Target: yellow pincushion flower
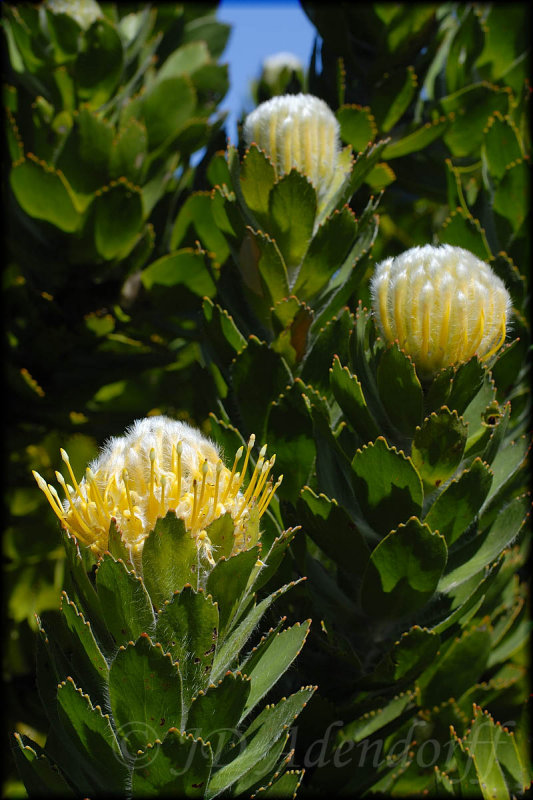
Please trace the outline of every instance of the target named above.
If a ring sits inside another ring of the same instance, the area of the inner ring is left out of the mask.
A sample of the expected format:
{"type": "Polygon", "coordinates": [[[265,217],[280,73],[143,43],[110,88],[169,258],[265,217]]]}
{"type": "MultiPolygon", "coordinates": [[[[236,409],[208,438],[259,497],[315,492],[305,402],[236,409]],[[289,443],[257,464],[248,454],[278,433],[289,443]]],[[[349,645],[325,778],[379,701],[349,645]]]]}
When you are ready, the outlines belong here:
{"type": "Polygon", "coordinates": [[[226,513],[230,514],[235,524],[233,553],[244,549],[251,543],[247,527],[251,512],[261,518],[281,482],[282,475],[274,485],[269,476],[276,457],[265,460],[266,444],[262,449],[250,482],[245,490],[243,483],[255,437],[251,436],[246,449],[239,447],[231,471],[223,464],[216,446],[191,426],[162,416],[155,416],[136,421],[122,437],[111,438],[95,461],[87,468],[85,477],[79,483],[73,473],[67,453],[62,449],[61,454],[69,472],[72,485],[68,484],[60,473],[55,473],[66,497],[62,503],[56,490],[34,471],[34,476],[64,528],[98,555],[107,549],[110,523],[114,518],[124,540],[135,556],[140,554],[145,540],[154,527],[157,519],[172,511],[181,519],[209,561],[213,562],[209,541],[204,528],[226,513]],[[244,460],[238,472],[238,466],[244,454],[244,460]]]}
{"type": "Polygon", "coordinates": [[[264,150],[274,164],[278,178],[287,173],[293,168],[306,175],[316,190],[319,202],[327,195],[336,174],[340,149],[339,131],[340,126],[333,112],[324,101],[312,95],[305,94],[289,95],[274,96],[260,105],[247,116],[242,130],[247,147],[254,143],[264,150]]]}
{"type": "Polygon", "coordinates": [[[387,341],[396,341],[411,357],[421,378],[427,379],[439,370],[451,364],[467,360],[475,354],[481,359],[487,359],[497,351],[504,342],[511,305],[510,297],[503,283],[488,265],[463,248],[446,245],[436,246],[426,245],[410,249],[395,257],[386,259],[377,265],[371,281],[373,308],[380,329],[387,341]]]}

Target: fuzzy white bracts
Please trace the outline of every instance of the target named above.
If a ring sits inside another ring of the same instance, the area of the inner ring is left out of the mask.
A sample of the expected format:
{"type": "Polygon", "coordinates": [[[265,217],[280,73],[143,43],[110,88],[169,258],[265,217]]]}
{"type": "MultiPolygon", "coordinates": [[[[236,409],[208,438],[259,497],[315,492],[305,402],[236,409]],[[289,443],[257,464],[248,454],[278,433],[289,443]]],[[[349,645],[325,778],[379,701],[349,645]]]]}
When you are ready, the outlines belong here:
{"type": "Polygon", "coordinates": [[[451,364],[467,360],[475,354],[481,359],[486,359],[497,351],[505,339],[511,305],[511,299],[502,281],[489,266],[465,249],[448,245],[435,246],[426,245],[412,248],[395,257],[388,258],[377,264],[371,283],[371,290],[374,313],[383,336],[389,342],[397,340],[401,348],[411,356],[421,378],[428,379],[439,370],[451,364]]]}
{"type": "Polygon", "coordinates": [[[247,147],[254,143],[264,150],[274,164],[278,178],[287,173],[293,168],[306,175],[316,190],[319,203],[327,195],[336,173],[340,151],[339,124],[333,112],[323,100],[308,94],[274,96],[260,105],[247,116],[242,130],[247,147]]]}

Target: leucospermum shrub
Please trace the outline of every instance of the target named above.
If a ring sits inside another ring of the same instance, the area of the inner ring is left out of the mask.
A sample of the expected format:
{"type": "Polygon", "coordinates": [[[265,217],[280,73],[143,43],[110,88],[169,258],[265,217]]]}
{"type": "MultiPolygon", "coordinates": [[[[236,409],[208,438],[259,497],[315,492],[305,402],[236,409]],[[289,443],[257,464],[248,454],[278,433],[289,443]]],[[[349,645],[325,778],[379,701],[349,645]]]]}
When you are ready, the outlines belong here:
{"type": "Polygon", "coordinates": [[[50,724],[44,749],[26,736],[16,734],[15,756],[29,792],[136,796],[168,794],[209,797],[267,789],[294,793],[303,772],[289,769],[288,728],[315,690],[308,686],[257,712],[257,706],[296,658],[306,638],[310,621],[284,628],[282,621],[245,652],[258,624],[275,599],[292,587],[290,583],[257,600],[257,591],[269,579],[295,532],[293,528],[275,535],[262,530],[261,521],[280,483],[268,477],[274,463],[263,447],[248,480],[254,438],[237,452],[231,470],[221,460],[218,448],[195,429],[161,415],[137,421],[124,435],[110,440],[79,482],[74,474],[66,451],[61,452],[69,477],[56,476],[67,498],[62,503],[55,488],[34,474],[63,528],[69,569],[59,617],[45,612],[39,621],[38,686],[50,724]]]}
{"type": "MultiPolygon", "coordinates": [[[[153,439],[143,450],[143,467],[107,474],[99,460],[62,501],[46,486],[63,526],[74,528],[122,514],[123,536],[102,524],[95,548],[79,547],[83,570],[66,533],[69,569],[60,625],[48,616],[39,621],[48,634],[39,645],[39,683],[52,717],[45,753],[19,737],[17,756],[28,782],[57,779],[56,764],[70,785],[92,792],[131,784],[132,793],[246,793],[257,790],[291,796],[304,768],[309,793],[461,796],[470,793],[501,800],[524,794],[531,782],[527,745],[528,590],[522,575],[528,550],[528,425],[525,304],[527,95],[519,36],[501,49],[504,11],[475,4],[443,9],[377,5],[362,9],[312,10],[324,39],[321,68],[314,57],[307,95],[272,98],[248,117],[241,146],[215,155],[205,173],[213,191],[192,194],[177,213],[170,237],[172,250],[201,243],[212,256],[210,296],[204,300],[203,355],[217,389],[210,431],[240,458],[217,477],[217,456],[199,455],[187,481],[177,442],[162,455],[153,439]],[[267,595],[276,567],[288,587],[297,576],[308,579],[279,600],[291,620],[311,611],[317,619],[295,669],[283,678],[283,685],[320,684],[291,738],[297,773],[288,769],[282,730],[311,694],[310,687],[255,715],[255,704],[294,658],[305,637],[307,624],[273,628],[248,655],[240,656],[245,638],[275,595],[267,595]],[[121,775],[95,774],[95,759],[81,741],[76,681],[110,717],[105,739],[121,756],[121,775]],[[182,702],[179,722],[172,708],[154,707],[139,674],[175,683],[175,670],[154,669],[158,644],[178,665],[182,702]],[[215,520],[222,483],[233,487],[251,432],[276,451],[276,468],[285,476],[275,495],[261,479],[267,456],[249,444],[249,477],[220,503],[226,512],[215,520]],[[150,598],[153,617],[121,615],[122,597],[142,595],[139,580],[150,598]],[[90,620],[102,661],[72,607],[73,603],[90,620]],[[108,684],[85,668],[73,631],[108,684]],[[279,561],[294,530],[285,526],[303,526],[286,559],[279,561]],[[212,730],[213,708],[228,737],[212,730]],[[216,653],[212,656],[215,603],[218,615],[216,653]],[[317,177],[322,151],[330,170],[317,177]],[[158,736],[153,723],[173,726],[158,736]],[[375,241],[379,256],[375,268],[370,253],[375,241]],[[102,471],[97,495],[90,482],[102,471]],[[378,236],[377,208],[385,211],[378,236]]],[[[152,274],[167,280],[166,265],[156,264],[152,274]]]]}
{"type": "MultiPolygon", "coordinates": [[[[319,698],[306,711],[308,723],[300,728],[300,756],[311,788],[350,793],[452,789],[468,780],[508,797],[513,786],[522,793],[530,781],[523,739],[497,724],[520,719],[527,692],[524,663],[528,627],[524,585],[511,579],[527,556],[527,416],[521,403],[519,341],[505,341],[519,317],[516,298],[494,258],[484,261],[467,247],[423,244],[373,266],[366,258],[375,232],[377,201],[372,197],[357,218],[353,211],[388,145],[380,140],[358,153],[345,174],[343,189],[329,195],[321,217],[312,169],[321,160],[320,140],[309,135],[324,119],[323,104],[288,96],[260,105],[243,124],[247,148],[240,160],[230,147],[227,172],[210,199],[232,254],[220,276],[220,304],[205,301],[205,352],[221,385],[223,418],[246,431],[257,430],[272,444],[285,479],[279,490],[284,523],[301,524],[306,536],[294,550],[296,573],[309,577],[297,598],[321,620],[299,662],[300,672],[317,678],[319,698]],[[321,763],[305,761],[312,744],[305,731],[324,731],[321,763]],[[481,741],[480,728],[493,749],[489,759],[481,741]],[[512,754],[514,768],[503,767],[507,754],[512,754]],[[428,768],[426,741],[435,755],[428,768]],[[331,664],[341,665],[332,681],[331,664]],[[359,297],[374,301],[368,310],[359,297]],[[316,119],[306,114],[316,106],[316,119]]],[[[337,180],[347,151],[338,149],[337,180]]]]}

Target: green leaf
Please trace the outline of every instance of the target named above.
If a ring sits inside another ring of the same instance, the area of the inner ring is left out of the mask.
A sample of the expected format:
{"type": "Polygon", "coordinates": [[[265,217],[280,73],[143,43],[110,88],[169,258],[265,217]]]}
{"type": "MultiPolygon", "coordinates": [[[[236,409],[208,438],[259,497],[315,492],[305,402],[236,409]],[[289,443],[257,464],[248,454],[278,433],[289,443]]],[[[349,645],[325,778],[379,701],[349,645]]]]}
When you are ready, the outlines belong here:
{"type": "Polygon", "coordinates": [[[337,500],[349,513],[353,513],[357,508],[354,498],[353,488],[349,468],[350,462],[333,433],[329,416],[324,407],[323,400],[318,396],[317,401],[312,402],[312,393],[307,390],[306,395],[309,399],[311,415],[313,420],[314,434],[317,455],[316,462],[316,469],[318,484],[330,498],[337,500]]]}
{"type": "Polygon", "coordinates": [[[364,308],[360,300],[356,313],[356,324],[350,335],[349,348],[350,359],[349,366],[354,374],[360,382],[366,402],[376,424],[381,431],[386,430],[390,423],[380,398],[375,377],[375,370],[372,363],[376,358],[377,354],[381,348],[379,341],[375,343],[377,329],[371,312],[364,308]]]}
{"type": "Polygon", "coordinates": [[[200,693],[192,702],[187,720],[187,730],[193,733],[196,738],[200,737],[205,741],[209,741],[213,749],[215,762],[219,761],[220,754],[230,738],[235,734],[248,697],[250,693],[251,683],[248,677],[239,673],[227,672],[222,680],[218,681],[216,685],[212,683],[205,691],[200,693]]]}
{"type": "Polygon", "coordinates": [[[73,602],[69,600],[67,593],[63,591],[61,609],[64,620],[71,635],[72,651],[71,659],[80,678],[80,683],[84,689],[93,693],[93,691],[100,696],[108,679],[109,670],[107,662],[94,637],[90,622],[86,621],[73,602]]]}
{"type": "Polygon", "coordinates": [[[158,82],[186,74],[191,74],[196,70],[210,61],[210,55],[206,43],[202,41],[196,41],[185,44],[179,47],[170,54],[162,64],[157,73],[156,81],[158,82]]]}
{"type": "Polygon", "coordinates": [[[175,512],[169,511],[165,517],[157,520],[155,527],[144,542],[142,557],[143,579],[147,590],[156,609],[161,609],[164,602],[172,597],[175,591],[181,590],[184,585],[192,581],[196,584],[198,564],[198,551],[195,539],[186,529],[184,521],[176,517],[175,512]]]}
{"type": "Polygon", "coordinates": [[[50,223],[66,233],[72,233],[78,229],[81,221],[81,216],[76,206],[74,194],[62,172],[57,171],[52,167],[34,158],[29,157],[14,165],[10,173],[10,183],[14,194],[22,209],[30,216],[50,223]]]}
{"type": "Polygon", "coordinates": [[[484,136],[482,155],[485,159],[491,176],[497,179],[501,179],[509,166],[523,156],[522,149],[518,132],[510,117],[497,112],[489,120],[484,136]]]}
{"type": "Polygon", "coordinates": [[[213,58],[218,58],[222,55],[232,30],[230,25],[221,22],[217,19],[209,15],[188,19],[183,30],[183,42],[196,41],[201,41],[206,43],[213,58]]]}
{"type": "Polygon", "coordinates": [[[69,594],[70,598],[76,602],[78,606],[84,610],[99,641],[106,650],[112,650],[114,646],[113,640],[108,631],[105,623],[100,600],[88,574],[92,566],[92,562],[85,560],[89,552],[86,548],[80,549],[76,541],[66,530],[63,535],[63,542],[66,553],[65,587],[69,594]]]}
{"type": "Polygon", "coordinates": [[[314,691],[314,687],[307,687],[284,699],[274,706],[267,706],[243,734],[240,741],[236,743],[236,748],[239,753],[234,760],[220,768],[213,776],[210,782],[207,797],[211,798],[227,789],[247,772],[253,768],[259,760],[269,752],[276,742],[305,706],[314,691]]]}
{"type": "Polygon", "coordinates": [[[75,797],[74,792],[41,748],[27,736],[14,732],[15,744],[11,747],[15,762],[20,775],[29,794],[33,796],[75,797]]]}
{"type": "Polygon", "coordinates": [[[362,152],[358,155],[353,166],[347,190],[346,189],[347,200],[359,189],[378,162],[382,158],[384,149],[390,140],[385,139],[370,145],[362,152]]]}
{"type": "Polygon", "coordinates": [[[377,125],[369,107],[352,104],[340,106],[336,113],[337,119],[340,125],[340,132],[342,140],[348,144],[352,145],[355,152],[363,151],[375,138],[377,134],[377,125]]]}
{"type": "Polygon", "coordinates": [[[388,445],[384,437],[380,436],[376,441],[365,446],[357,451],[352,461],[352,486],[358,502],[367,520],[378,533],[384,535],[400,523],[420,514],[422,507],[423,493],[421,480],[411,460],[395,448],[388,445]]]}
{"type": "Polygon", "coordinates": [[[482,260],[488,260],[491,256],[491,252],[486,239],[485,232],[478,219],[474,218],[471,214],[458,206],[445,221],[438,234],[439,243],[444,244],[449,244],[467,249],[482,260]]]}
{"type": "Polygon", "coordinates": [[[338,505],[336,501],[328,498],[323,494],[317,495],[308,487],[304,487],[301,492],[301,497],[297,504],[297,517],[305,533],[310,536],[329,558],[333,559],[338,566],[352,576],[361,577],[371,554],[361,533],[343,507],[338,505]]]}
{"type": "Polygon", "coordinates": [[[483,48],[484,36],[480,14],[475,13],[473,7],[466,7],[457,19],[457,23],[447,56],[445,68],[446,85],[451,92],[456,91],[471,81],[470,77],[475,63],[483,48]]]}
{"type": "Polygon", "coordinates": [[[476,575],[498,558],[505,549],[509,548],[522,529],[530,507],[529,498],[523,495],[513,499],[500,510],[496,518],[490,527],[465,543],[463,547],[451,552],[446,571],[440,580],[438,588],[440,592],[448,592],[460,584],[476,575]]]}
{"type": "Polygon", "coordinates": [[[170,652],[173,662],[179,662],[179,667],[183,682],[183,695],[184,707],[188,706],[193,696],[206,687],[217,647],[219,620],[218,609],[212,598],[201,591],[195,592],[191,586],[185,586],[180,592],[176,592],[170,601],[166,601],[158,616],[154,639],[161,644],[165,652],[170,652]]]}
{"type": "Polygon", "coordinates": [[[125,644],[129,641],[134,641],[144,632],[151,633],[155,620],[150,599],[142,581],[135,573],[128,571],[122,560],[117,561],[110,555],[104,554],[96,572],[96,586],[102,605],[103,614],[107,625],[117,644],[125,644]]]}
{"type": "Polygon", "coordinates": [[[230,513],[227,512],[216,519],[207,526],[205,530],[212,544],[214,554],[217,560],[222,557],[229,558],[233,549],[235,542],[235,525],[230,513]]]}
{"type": "Polygon", "coordinates": [[[423,707],[430,708],[453,697],[458,698],[469,688],[478,681],[484,670],[491,648],[491,636],[488,626],[484,625],[477,628],[471,628],[465,631],[460,638],[454,639],[434,663],[433,667],[425,672],[422,678],[418,680],[423,707]]]}
{"type": "Polygon", "coordinates": [[[309,300],[325,289],[332,277],[343,265],[349,254],[358,231],[358,224],[354,214],[347,205],[341,209],[334,211],[319,227],[311,240],[292,290],[296,296],[305,300],[309,300]]]}
{"type": "Polygon", "coordinates": [[[371,687],[382,687],[392,684],[404,683],[413,680],[429,665],[433,663],[438,654],[440,643],[440,637],[433,631],[415,625],[404,633],[379,663],[369,678],[365,679],[365,685],[367,681],[371,687]]]}
{"type": "Polygon", "coordinates": [[[123,176],[134,183],[138,181],[146,158],[148,142],[146,126],[140,121],[132,116],[119,130],[118,134],[113,140],[109,156],[109,168],[111,177],[117,179],[123,176]]]}
{"type": "Polygon", "coordinates": [[[237,353],[244,349],[246,345],[246,340],[237,327],[232,316],[223,308],[206,297],[203,302],[204,326],[209,342],[214,349],[223,365],[227,366],[237,353]]]}
{"type": "Polygon", "coordinates": [[[359,381],[356,376],[351,373],[348,368],[342,366],[338,356],[335,356],[330,373],[330,384],[334,396],[348,422],[365,442],[373,440],[377,437],[379,430],[369,410],[359,381]]]}
{"type": "Polygon", "coordinates": [[[309,478],[316,456],[316,450],[313,438],[313,424],[308,407],[302,395],[301,382],[298,380],[272,403],[269,414],[265,436],[272,451],[276,453],[276,470],[285,477],[277,495],[294,503],[298,497],[301,487],[309,478]]]}
{"type": "Polygon", "coordinates": [[[483,382],[479,390],[467,407],[464,411],[462,417],[468,428],[468,435],[464,455],[469,456],[477,452],[477,448],[482,447],[490,435],[491,426],[488,425],[486,420],[500,417],[501,411],[496,401],[496,389],[490,373],[486,372],[483,382]]]}
{"type": "Polygon", "coordinates": [[[400,717],[401,714],[413,703],[414,695],[412,692],[402,692],[380,707],[364,715],[345,726],[339,733],[339,737],[342,741],[351,740],[356,742],[360,742],[400,717]]]}
{"type": "Polygon", "coordinates": [[[285,261],[290,276],[292,270],[299,266],[307,250],[312,236],[316,212],[316,192],[312,185],[307,178],[293,168],[289,173],[285,175],[273,185],[269,198],[270,232],[276,241],[285,261]]]}
{"type": "Polygon", "coordinates": [[[239,612],[244,601],[249,580],[259,556],[259,547],[255,546],[247,550],[244,550],[227,559],[220,559],[209,575],[207,581],[206,589],[217,603],[219,610],[219,630],[221,639],[233,627],[238,618],[239,612]]]}
{"type": "Polygon", "coordinates": [[[289,583],[267,597],[247,612],[244,618],[231,634],[220,647],[217,651],[213,665],[211,679],[214,681],[219,679],[238,656],[254,630],[266,611],[275,600],[296,584],[289,583]]]}
{"type": "MultiPolygon", "coordinates": [[[[117,529],[116,521],[112,518],[110,525],[108,535],[107,549],[115,561],[122,560],[127,570],[134,570],[134,566],[129,548],[122,537],[121,532],[117,529]]],[[[104,613],[102,608],[102,615],[104,613]]]]}
{"type": "Polygon", "coordinates": [[[109,99],[116,88],[122,72],[123,64],[123,50],[120,38],[113,24],[103,17],[95,22],[85,33],[85,49],[78,57],[74,70],[77,91],[80,99],[87,102],[90,108],[97,109],[109,99]]]}
{"type": "Polygon", "coordinates": [[[412,66],[395,70],[392,74],[385,74],[376,89],[372,105],[372,109],[379,131],[389,132],[400,119],[409,106],[414,96],[417,84],[416,75],[412,66]]]}
{"type": "Polygon", "coordinates": [[[289,286],[287,270],[286,266],[276,242],[268,235],[260,231],[256,231],[247,226],[247,231],[239,253],[239,266],[245,285],[257,298],[256,302],[260,304],[259,314],[267,320],[269,316],[269,310],[277,302],[287,296],[289,292],[289,286]]]}
{"type": "Polygon", "coordinates": [[[254,214],[261,225],[267,224],[269,212],[269,197],[276,178],[275,169],[265,152],[253,143],[245,153],[242,163],[240,173],[240,186],[243,197],[250,211],[254,214]]]}
{"type": "Polygon", "coordinates": [[[439,410],[442,406],[446,405],[450,411],[456,411],[459,416],[463,413],[482,386],[486,373],[486,369],[474,355],[469,361],[462,363],[457,366],[450,366],[437,373],[429,387],[426,397],[426,404],[427,412],[439,410]]]}
{"type": "MultiPolygon", "coordinates": [[[[240,796],[246,794],[254,789],[259,789],[264,781],[274,773],[279,773],[281,769],[280,762],[282,758],[289,738],[288,732],[285,736],[281,736],[263,759],[259,759],[255,766],[250,770],[240,779],[235,783],[233,788],[234,796],[240,796]]],[[[284,761],[289,761],[290,754],[284,757],[284,761]]]]}
{"type": "Polygon", "coordinates": [[[124,793],[129,772],[110,722],[108,714],[104,714],[99,706],[93,707],[89,696],[77,688],[71,677],[58,685],[57,697],[60,719],[67,735],[79,754],[80,759],[86,763],[85,767],[94,778],[95,788],[115,793],[124,793]]]}
{"type": "Polygon", "coordinates": [[[349,338],[354,326],[354,319],[349,309],[345,307],[339,315],[329,320],[323,328],[315,332],[314,340],[302,364],[301,373],[301,380],[310,385],[318,392],[328,393],[330,389],[329,370],[336,355],[344,362],[348,361],[349,351],[349,338]]]}
{"type": "Polygon", "coordinates": [[[53,53],[56,64],[63,64],[73,60],[77,55],[81,30],[79,25],[75,18],[65,13],[53,13],[50,9],[46,8],[46,21],[47,31],[53,47],[53,53]]]}
{"type": "Polygon", "coordinates": [[[251,689],[242,715],[243,719],[274,685],[287,670],[299,653],[302,648],[308,633],[311,620],[301,623],[297,623],[292,627],[267,638],[254,649],[242,668],[243,672],[251,679],[251,689]]]}
{"type": "Polygon", "coordinates": [[[263,439],[263,435],[268,410],[271,404],[292,380],[292,376],[284,359],[256,337],[250,336],[246,348],[237,355],[232,365],[231,370],[233,389],[238,401],[246,431],[250,433],[254,432],[259,440],[263,439]]]}
{"type": "Polygon", "coordinates": [[[493,474],[493,479],[492,484],[481,510],[482,514],[489,509],[494,507],[502,498],[507,488],[514,479],[517,473],[525,463],[530,446],[530,440],[525,435],[516,441],[499,450],[491,465],[493,474]]]}
{"type": "Polygon", "coordinates": [[[79,156],[88,168],[101,175],[102,184],[106,181],[109,169],[110,152],[113,146],[114,134],[113,126],[99,114],[92,111],[83,105],[78,111],[77,120],[79,128],[79,156]]]}
{"type": "Polygon", "coordinates": [[[155,285],[165,287],[178,287],[183,284],[195,294],[202,297],[206,295],[213,296],[216,290],[213,280],[206,267],[204,254],[188,247],[158,258],[142,271],[141,278],[144,286],[149,290],[155,285]]]}
{"type": "Polygon", "coordinates": [[[444,538],[419,521],[416,517],[411,517],[406,523],[400,525],[383,539],[372,552],[363,579],[361,590],[361,597],[364,610],[372,617],[381,618],[400,618],[422,607],[434,593],[445,566],[447,558],[447,550],[444,538]]]}
{"type": "Polygon", "coordinates": [[[381,401],[391,421],[400,432],[410,437],[414,435],[415,428],[422,422],[423,398],[422,388],[413,363],[409,356],[402,351],[397,343],[393,344],[383,352],[377,368],[377,385],[381,401]]]}
{"type": "MultiPolygon", "coordinates": [[[[260,797],[274,798],[285,797],[295,797],[303,777],[304,769],[300,770],[289,770],[270,782],[267,786],[261,787],[261,792],[260,797]]],[[[253,797],[258,796],[254,793],[253,797]]]]}
{"type": "Polygon", "coordinates": [[[142,113],[148,136],[149,146],[151,150],[163,144],[168,146],[183,128],[193,114],[196,107],[196,93],[190,79],[184,75],[155,82],[142,97],[142,113]]]}
{"type": "Polygon", "coordinates": [[[467,438],[468,430],[462,418],[459,417],[456,411],[450,411],[447,407],[443,407],[438,412],[434,412],[424,420],[421,426],[416,429],[413,440],[411,456],[414,465],[423,481],[424,487],[428,493],[437,488],[455,472],[461,461],[467,438]]]}
{"type": "Polygon", "coordinates": [[[121,646],[110,668],[109,681],[109,701],[118,733],[132,755],[139,749],[161,737],[173,726],[181,728],[182,722],[182,683],[178,666],[172,662],[170,655],[164,653],[160,645],[153,644],[147,634],[142,634],[135,644],[131,643],[125,647],[121,646]]]}
{"type": "Polygon", "coordinates": [[[382,158],[387,161],[413,153],[424,149],[435,140],[439,138],[443,132],[447,129],[450,123],[450,119],[444,116],[433,121],[425,123],[423,126],[386,145],[382,153],[382,158]]]}
{"type": "Polygon", "coordinates": [[[135,243],[143,225],[143,211],[142,196],[139,189],[125,180],[119,181],[96,192],[94,203],[94,240],[97,251],[106,260],[125,257],[131,250],[135,243]]]}
{"type": "Polygon", "coordinates": [[[529,212],[528,202],[530,181],[529,167],[525,160],[520,159],[508,166],[493,196],[493,210],[508,220],[514,233],[520,229],[529,212]]]}
{"type": "Polygon", "coordinates": [[[449,546],[460,537],[474,520],[489,492],[492,481],[492,473],[489,467],[477,457],[470,468],[461,473],[459,477],[451,481],[437,498],[425,516],[425,521],[433,531],[438,531],[444,538],[449,546]]]}
{"type": "MultiPolygon", "coordinates": [[[[199,237],[204,248],[215,255],[217,264],[225,263],[230,251],[225,236],[219,225],[216,212],[222,201],[221,195],[213,192],[196,192],[187,198],[181,207],[173,226],[171,234],[169,247],[171,251],[176,249],[182,244],[191,225],[194,227],[194,238],[199,237]]],[[[188,238],[186,243],[191,244],[188,238]]]]}
{"type": "Polygon", "coordinates": [[[366,177],[366,182],[374,192],[379,192],[396,180],[396,175],[392,168],[385,162],[379,162],[366,177]]]}
{"type": "MultiPolygon", "coordinates": [[[[286,552],[289,545],[298,531],[299,527],[289,528],[275,536],[265,556],[263,551],[262,558],[263,565],[258,575],[254,579],[254,591],[257,591],[271,579],[276,571],[286,552]]],[[[264,551],[266,550],[266,531],[263,531],[262,536],[264,551]]]]}
{"type": "Polygon", "coordinates": [[[173,727],[162,742],[158,742],[148,747],[145,751],[138,754],[134,766],[132,780],[132,792],[134,796],[143,796],[204,797],[212,766],[213,756],[210,744],[194,737],[173,727]]]}
{"type": "Polygon", "coordinates": [[[506,781],[508,775],[513,781],[512,790],[521,793],[527,788],[527,778],[517,750],[514,738],[505,727],[495,723],[492,717],[478,705],[474,704],[474,718],[461,742],[463,749],[470,755],[482,796],[487,800],[492,800],[496,797],[511,797],[509,787],[506,781]]]}
{"type": "Polygon", "coordinates": [[[454,156],[461,157],[479,152],[483,140],[484,132],[490,117],[497,111],[503,114],[507,112],[509,104],[509,96],[506,90],[495,85],[484,82],[469,85],[440,100],[444,113],[448,115],[453,112],[454,116],[453,123],[448,128],[443,138],[445,143],[454,156]]]}
{"type": "Polygon", "coordinates": [[[274,350],[282,355],[291,369],[298,365],[305,356],[308,344],[308,336],[313,317],[313,310],[304,302],[299,300],[293,295],[276,303],[271,310],[271,320],[272,326],[277,335],[271,346],[274,350]]]}

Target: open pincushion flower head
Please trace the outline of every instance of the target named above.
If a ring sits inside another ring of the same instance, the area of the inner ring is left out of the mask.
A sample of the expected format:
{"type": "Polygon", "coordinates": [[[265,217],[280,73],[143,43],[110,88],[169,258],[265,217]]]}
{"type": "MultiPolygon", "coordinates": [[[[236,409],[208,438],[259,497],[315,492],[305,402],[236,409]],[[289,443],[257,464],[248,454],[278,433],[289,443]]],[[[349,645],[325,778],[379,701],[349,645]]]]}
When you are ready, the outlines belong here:
{"type": "Polygon", "coordinates": [[[144,542],[154,527],[157,519],[172,511],[180,518],[204,557],[213,564],[212,548],[205,527],[228,512],[235,524],[233,554],[255,543],[257,524],[249,525],[251,515],[255,516],[254,524],[263,515],[282,480],[282,475],[275,484],[269,476],[276,457],[265,460],[266,444],[262,449],[250,482],[245,489],[243,483],[255,437],[251,436],[246,449],[238,448],[231,471],[222,462],[218,448],[198,431],[187,424],[160,415],[136,421],[123,436],[109,439],[96,460],[87,468],[85,477],[79,483],[72,470],[67,452],[62,449],[61,454],[72,480],[71,486],[58,471],[56,477],[66,497],[62,503],[56,490],[34,471],[34,476],[64,528],[98,556],[107,550],[110,524],[113,518],[134,558],[139,559],[144,542]]]}
{"type": "Polygon", "coordinates": [[[510,297],[503,283],[490,267],[467,250],[449,245],[434,246],[427,245],[412,248],[395,257],[388,258],[377,264],[371,283],[373,308],[380,330],[388,342],[398,341],[400,346],[412,359],[421,378],[427,380],[441,369],[455,363],[468,360],[476,354],[480,360],[485,360],[498,351],[505,339],[511,305],[510,297]]]}

